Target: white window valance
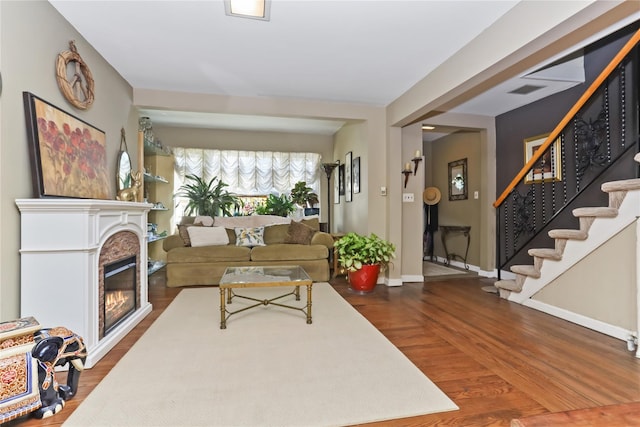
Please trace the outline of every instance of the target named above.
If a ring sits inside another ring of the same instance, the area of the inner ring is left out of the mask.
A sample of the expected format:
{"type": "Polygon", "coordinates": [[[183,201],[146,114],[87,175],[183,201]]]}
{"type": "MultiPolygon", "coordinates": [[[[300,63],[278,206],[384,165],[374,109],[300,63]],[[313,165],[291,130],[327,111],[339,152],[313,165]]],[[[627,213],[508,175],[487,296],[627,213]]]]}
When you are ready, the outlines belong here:
{"type": "MultiPolygon", "coordinates": [[[[208,183],[215,176],[228,185],[227,190],[238,195],[249,196],[261,196],[271,194],[288,194],[297,182],[304,181],[311,187],[316,194],[320,194],[320,173],[321,155],[316,153],[250,151],[185,148],[177,148],[172,148],[175,162],[174,177],[174,194],[178,192],[180,187],[185,183],[185,177],[192,174],[201,177],[208,183]]],[[[178,211],[182,204],[180,200],[176,200],[178,211]]],[[[182,212],[175,212],[178,216],[182,216],[182,212]]]]}

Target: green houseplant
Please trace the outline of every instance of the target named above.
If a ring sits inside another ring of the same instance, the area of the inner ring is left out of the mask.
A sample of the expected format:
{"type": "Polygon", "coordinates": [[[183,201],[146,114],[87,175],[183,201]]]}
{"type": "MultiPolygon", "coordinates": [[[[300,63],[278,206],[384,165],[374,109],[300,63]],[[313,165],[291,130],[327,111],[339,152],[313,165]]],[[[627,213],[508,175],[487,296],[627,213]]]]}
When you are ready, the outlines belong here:
{"type": "Polygon", "coordinates": [[[373,233],[367,236],[351,232],[336,241],[334,245],[338,259],[340,265],[348,271],[348,276],[351,289],[357,292],[365,293],[372,291],[375,286],[380,271],[384,271],[395,257],[395,245],[387,240],[382,239],[373,233]]]}
{"type": "Polygon", "coordinates": [[[307,185],[306,181],[300,181],[296,183],[291,191],[291,198],[292,202],[304,208],[311,208],[315,204],[319,202],[319,199],[317,194],[313,192],[313,189],[307,185]]]}
{"type": "Polygon", "coordinates": [[[208,182],[196,175],[190,174],[185,177],[188,182],[179,188],[179,192],[174,195],[174,197],[184,197],[189,200],[185,209],[185,215],[218,216],[221,214],[224,216],[233,216],[232,208],[240,207],[240,200],[234,195],[225,189],[229,185],[214,177],[208,182]]]}
{"type": "Polygon", "coordinates": [[[270,194],[267,198],[264,204],[257,206],[255,212],[260,215],[275,215],[279,216],[286,217],[291,213],[295,211],[295,205],[293,201],[285,194],[278,196],[270,194]]]}

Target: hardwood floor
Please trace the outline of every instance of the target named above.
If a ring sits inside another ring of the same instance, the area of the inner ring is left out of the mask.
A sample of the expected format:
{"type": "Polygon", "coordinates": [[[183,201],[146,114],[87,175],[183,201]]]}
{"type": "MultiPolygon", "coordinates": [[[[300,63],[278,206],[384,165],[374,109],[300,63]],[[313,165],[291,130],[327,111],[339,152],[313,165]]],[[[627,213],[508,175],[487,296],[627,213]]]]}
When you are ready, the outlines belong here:
{"type": "MultiPolygon", "coordinates": [[[[379,285],[370,295],[358,295],[350,292],[343,276],[330,281],[335,289],[373,324],[461,408],[457,411],[376,423],[371,426],[509,426],[511,419],[553,412],[640,401],[640,360],[626,350],[626,343],[483,292],[480,287],[491,284],[492,280],[475,277],[459,278],[405,284],[401,287],[390,288],[379,285]]],[[[10,422],[6,426],[59,426],[119,360],[181,290],[164,286],[164,272],[152,275],[150,282],[150,298],[154,311],[93,368],[82,373],[79,393],[59,414],[44,420],[24,418],[10,422]]],[[[595,423],[579,425],[605,425],[595,423]]]]}

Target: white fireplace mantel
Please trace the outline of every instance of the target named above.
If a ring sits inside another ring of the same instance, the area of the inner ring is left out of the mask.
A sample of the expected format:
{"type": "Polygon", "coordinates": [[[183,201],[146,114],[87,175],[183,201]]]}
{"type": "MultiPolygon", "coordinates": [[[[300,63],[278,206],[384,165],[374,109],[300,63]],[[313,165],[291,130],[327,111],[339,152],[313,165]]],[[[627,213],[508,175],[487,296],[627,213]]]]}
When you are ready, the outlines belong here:
{"type": "Polygon", "coordinates": [[[21,316],[33,316],[45,327],[64,326],[82,336],[87,347],[88,355],[85,367],[90,368],[99,360],[153,309],[148,299],[147,260],[147,214],[152,205],[143,203],[87,199],[19,199],[15,201],[21,213],[21,316]],[[99,331],[99,316],[98,261],[101,247],[109,237],[121,231],[131,231],[138,237],[140,245],[140,307],[101,340],[99,331]]]}

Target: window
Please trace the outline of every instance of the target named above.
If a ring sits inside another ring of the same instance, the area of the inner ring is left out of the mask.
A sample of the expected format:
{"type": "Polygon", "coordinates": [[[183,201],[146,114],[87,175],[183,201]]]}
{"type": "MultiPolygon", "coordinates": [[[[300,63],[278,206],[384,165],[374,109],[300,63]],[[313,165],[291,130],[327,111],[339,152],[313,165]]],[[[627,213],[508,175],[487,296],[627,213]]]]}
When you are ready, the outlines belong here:
{"type": "MultiPolygon", "coordinates": [[[[320,194],[320,170],[321,158],[318,153],[297,153],[203,149],[183,148],[172,148],[175,160],[174,183],[174,194],[178,192],[180,187],[185,183],[185,176],[192,174],[202,177],[207,182],[216,176],[228,185],[227,190],[254,202],[259,198],[263,198],[270,194],[289,194],[296,182],[305,181],[313,190],[316,194],[320,194]]],[[[176,198],[175,219],[178,223],[184,214],[185,199],[176,198]]]]}

